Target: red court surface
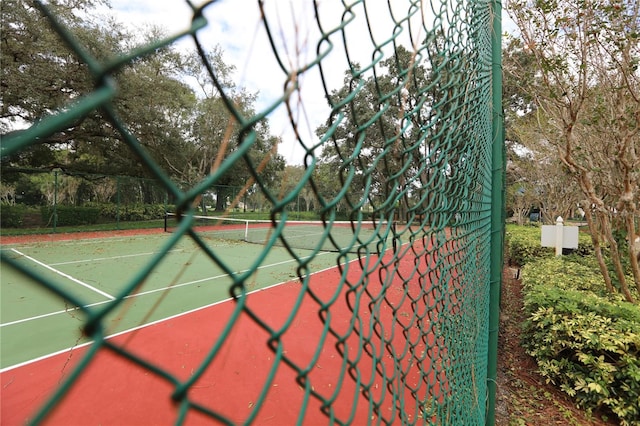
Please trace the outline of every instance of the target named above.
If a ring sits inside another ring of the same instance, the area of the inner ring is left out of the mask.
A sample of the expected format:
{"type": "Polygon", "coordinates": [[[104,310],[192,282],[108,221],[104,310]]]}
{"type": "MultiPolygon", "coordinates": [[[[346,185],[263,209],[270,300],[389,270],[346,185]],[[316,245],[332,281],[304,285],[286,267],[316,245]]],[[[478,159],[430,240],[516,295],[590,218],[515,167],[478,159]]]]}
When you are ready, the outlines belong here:
{"type": "MultiPolygon", "coordinates": [[[[245,299],[246,304],[223,342],[220,335],[238,306],[236,301],[227,301],[109,339],[110,343],[161,369],[181,383],[196,378],[186,394],[187,400],[214,413],[234,425],[250,421],[257,425],[332,424],[332,417],[341,422],[360,424],[399,420],[398,410],[402,408],[404,418],[415,422],[423,409],[415,400],[440,402],[447,397],[447,380],[444,371],[449,362],[447,351],[437,337],[437,301],[442,297],[427,283],[425,257],[419,258],[408,253],[397,264],[384,266],[364,265],[355,262],[311,275],[305,284],[295,281],[252,293],[245,299]],[[209,364],[204,361],[218,341],[220,346],[209,364]],[[330,401],[330,408],[322,405],[330,401]]],[[[168,379],[138,365],[103,346],[64,398],[46,418],[45,425],[157,425],[174,424],[179,415],[179,403],[170,398],[176,388],[168,379]]],[[[2,372],[2,425],[24,425],[68,376],[87,351],[85,347],[2,372]]],[[[192,408],[187,413],[185,425],[223,423],[192,408]]]]}
{"type": "Polygon", "coordinates": [[[83,232],[61,233],[36,234],[30,235],[0,235],[0,244],[15,244],[33,242],[48,242],[73,240],[95,238],[102,238],[137,235],[160,234],[165,231],[161,228],[151,228],[147,229],[118,230],[106,231],[83,232]]]}

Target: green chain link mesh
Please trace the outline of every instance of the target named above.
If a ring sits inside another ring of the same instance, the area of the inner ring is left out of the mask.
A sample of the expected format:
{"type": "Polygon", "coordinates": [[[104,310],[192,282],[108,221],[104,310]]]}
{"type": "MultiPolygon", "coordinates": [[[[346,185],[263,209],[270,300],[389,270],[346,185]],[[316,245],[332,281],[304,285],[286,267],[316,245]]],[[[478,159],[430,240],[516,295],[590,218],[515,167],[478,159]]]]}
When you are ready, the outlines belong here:
{"type": "MultiPolygon", "coordinates": [[[[138,273],[110,305],[92,310],[53,283],[4,256],[2,262],[29,275],[43,287],[79,306],[86,316],[84,330],[95,342],[69,379],[62,383],[34,421],[44,420],[99,350],[110,350],[167,381],[173,388],[172,398],[180,406],[180,424],[193,409],[221,422],[230,423],[216,408],[190,399],[189,389],[212,362],[240,316],[246,314],[271,336],[263,343],[273,351],[275,364],[283,364],[295,371],[297,383],[305,393],[299,419],[303,419],[310,398],[320,401],[328,421],[340,424],[363,423],[355,417],[357,397],[350,416],[342,417],[332,409],[338,393],[324,393],[313,386],[316,357],[302,366],[283,347],[291,320],[276,331],[249,307],[247,282],[255,271],[239,273],[226,266],[224,255],[192,229],[194,201],[240,161],[249,164],[262,193],[272,204],[271,212],[286,222],[288,204],[298,196],[303,187],[314,189],[329,239],[338,204],[346,205],[355,227],[372,219],[397,222],[395,227],[380,228],[377,252],[362,247],[356,267],[345,267],[345,262],[353,259],[352,248],[334,256],[339,273],[335,296],[328,300],[315,294],[308,278],[312,272],[309,259],[290,253],[297,261],[302,292],[311,297],[324,326],[324,338],[332,335],[342,359],[338,389],[350,381],[367,400],[373,423],[485,424],[487,397],[492,175],[491,2],[476,0],[406,1],[406,16],[391,16],[395,28],[385,41],[369,36],[373,62],[366,64],[345,63],[347,90],[330,91],[325,81],[325,57],[339,42],[347,53],[364,47],[350,44],[348,30],[354,16],[365,14],[371,2],[345,2],[341,22],[331,29],[318,20],[317,57],[299,70],[288,66],[276,47],[274,25],[265,13],[261,17],[282,72],[283,92],[278,102],[250,116],[244,116],[227,97],[223,99],[240,126],[236,151],[230,154],[200,182],[186,190],[171,180],[132,133],[111,104],[118,89],[113,74],[139,57],[189,36],[195,41],[214,84],[219,84],[198,37],[198,31],[209,25],[202,12],[217,5],[212,1],[193,9],[193,21],[188,30],[102,63],[87,53],[76,37],[59,24],[46,6],[39,5],[57,31],[89,69],[97,84],[94,90],[64,110],[4,139],[2,156],[18,152],[98,109],[118,131],[132,152],[175,199],[183,218],[176,232],[168,236],[163,252],[138,273]],[[105,338],[104,316],[119,307],[181,238],[187,236],[198,243],[206,254],[234,278],[229,290],[236,307],[224,330],[193,377],[185,381],[105,338]],[[301,75],[319,71],[331,109],[317,142],[298,137],[297,143],[305,150],[305,175],[293,193],[275,194],[261,183],[259,169],[247,153],[256,139],[255,125],[282,105],[293,111],[301,75]],[[339,161],[335,173],[338,197],[325,198],[315,180],[320,151],[339,161]],[[410,49],[402,48],[397,39],[404,32],[423,34],[410,49]],[[349,327],[336,323],[338,306],[347,304],[349,327]],[[376,104],[373,113],[357,107],[363,101],[376,104]],[[414,29],[416,15],[423,26],[418,32],[414,29]],[[370,213],[362,214],[365,203],[373,207],[370,213]],[[380,72],[384,60],[389,72],[380,72]]],[[[246,420],[251,423],[266,401],[273,370],[246,420]]],[[[271,245],[266,243],[258,258],[249,260],[257,269],[271,245]]],[[[282,238],[280,225],[274,224],[272,239],[282,238]]],[[[301,307],[297,305],[291,312],[292,319],[301,307]]]]}

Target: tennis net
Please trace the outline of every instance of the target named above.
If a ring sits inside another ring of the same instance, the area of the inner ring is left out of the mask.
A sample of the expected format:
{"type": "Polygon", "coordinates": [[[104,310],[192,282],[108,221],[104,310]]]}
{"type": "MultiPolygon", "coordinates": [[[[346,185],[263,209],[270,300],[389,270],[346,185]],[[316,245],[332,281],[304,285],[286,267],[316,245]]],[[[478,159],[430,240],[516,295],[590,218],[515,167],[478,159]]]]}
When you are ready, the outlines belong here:
{"type": "Polygon", "coordinates": [[[396,246],[395,225],[393,221],[360,218],[349,221],[296,220],[282,219],[265,220],[225,217],[193,215],[183,219],[174,213],[166,213],[165,218],[164,229],[167,233],[175,230],[181,220],[192,220],[191,229],[209,241],[243,241],[248,243],[286,247],[290,250],[300,249],[304,250],[349,253],[380,254],[396,246]]]}

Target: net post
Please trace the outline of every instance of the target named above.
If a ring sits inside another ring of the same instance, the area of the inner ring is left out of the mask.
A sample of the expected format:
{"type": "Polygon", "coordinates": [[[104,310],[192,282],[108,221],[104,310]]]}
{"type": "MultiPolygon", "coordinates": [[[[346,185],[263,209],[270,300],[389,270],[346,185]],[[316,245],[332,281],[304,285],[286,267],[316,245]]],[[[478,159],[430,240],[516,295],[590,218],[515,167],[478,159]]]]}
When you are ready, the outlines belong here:
{"type": "Polygon", "coordinates": [[[397,256],[398,252],[398,242],[397,225],[397,221],[393,220],[391,222],[392,242],[392,246],[394,255],[397,256]]]}
{"type": "Polygon", "coordinates": [[[250,220],[246,220],[245,223],[245,231],[244,240],[248,242],[249,241],[248,237],[249,221],[250,220]]]}
{"type": "Polygon", "coordinates": [[[168,232],[168,212],[165,211],[164,218],[164,231],[165,233],[168,232]]]}

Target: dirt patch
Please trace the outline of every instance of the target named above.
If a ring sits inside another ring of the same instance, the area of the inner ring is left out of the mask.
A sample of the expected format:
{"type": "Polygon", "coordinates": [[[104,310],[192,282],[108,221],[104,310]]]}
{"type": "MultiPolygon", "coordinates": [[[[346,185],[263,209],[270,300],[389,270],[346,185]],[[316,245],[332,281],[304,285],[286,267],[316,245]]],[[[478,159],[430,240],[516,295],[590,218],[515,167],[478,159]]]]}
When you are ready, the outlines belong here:
{"type": "Polygon", "coordinates": [[[568,425],[593,426],[614,425],[619,424],[605,416],[589,415],[576,407],[568,396],[552,385],[546,383],[544,378],[536,373],[536,364],[533,358],[526,354],[521,345],[521,325],[525,318],[523,310],[522,284],[516,277],[516,269],[506,268],[504,272],[501,300],[496,403],[496,426],[525,425],[568,425]]]}

